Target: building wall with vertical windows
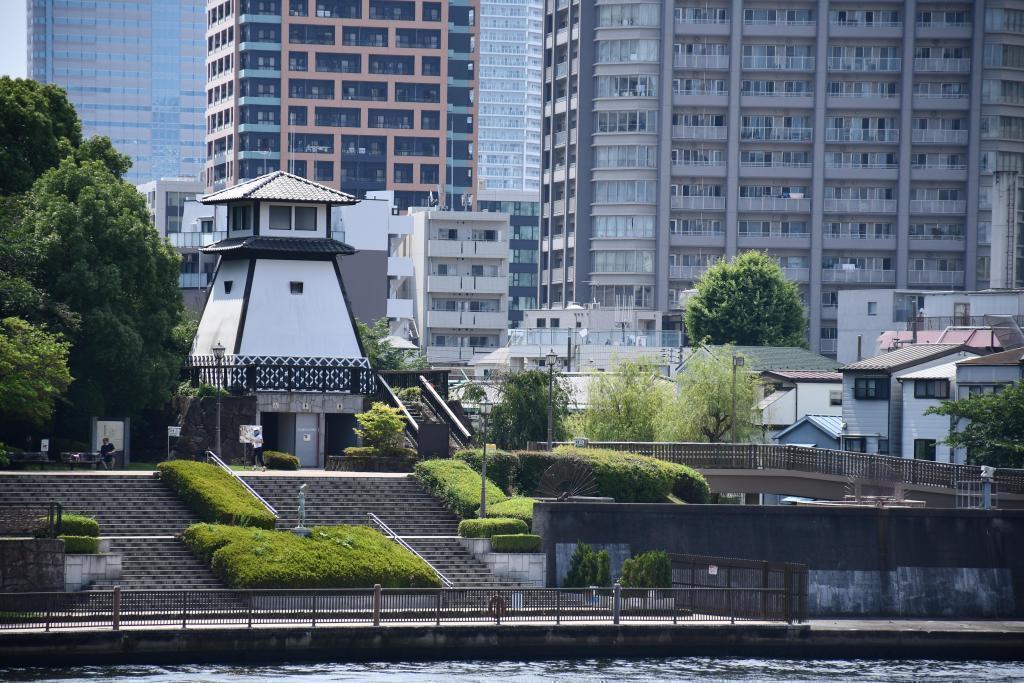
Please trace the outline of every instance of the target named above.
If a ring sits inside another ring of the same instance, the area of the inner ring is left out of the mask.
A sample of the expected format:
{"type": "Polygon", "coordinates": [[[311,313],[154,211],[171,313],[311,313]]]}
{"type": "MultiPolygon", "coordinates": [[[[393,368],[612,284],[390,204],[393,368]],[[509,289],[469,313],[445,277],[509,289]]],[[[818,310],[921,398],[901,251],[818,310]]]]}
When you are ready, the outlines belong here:
{"type": "Polygon", "coordinates": [[[205,39],[204,0],[183,0],[175,2],[153,0],[27,0],[27,22],[28,77],[65,88],[82,122],[84,135],[107,135],[119,151],[132,157],[133,165],[125,178],[135,184],[162,177],[198,177],[204,162],[203,128],[205,39]]]}
{"type": "Polygon", "coordinates": [[[810,348],[834,356],[836,347],[836,293],[841,289],[871,287],[978,289],[991,284],[993,173],[1018,170],[1024,156],[1024,9],[1005,1],[954,2],[880,1],[870,5],[824,0],[793,1],[781,8],[758,0],[649,0],[590,4],[574,0],[545,0],[542,200],[539,305],[556,307],[579,301],[663,311],[666,330],[680,324],[681,295],[716,261],[752,249],[767,250],[799,287],[808,308],[810,348]]]}

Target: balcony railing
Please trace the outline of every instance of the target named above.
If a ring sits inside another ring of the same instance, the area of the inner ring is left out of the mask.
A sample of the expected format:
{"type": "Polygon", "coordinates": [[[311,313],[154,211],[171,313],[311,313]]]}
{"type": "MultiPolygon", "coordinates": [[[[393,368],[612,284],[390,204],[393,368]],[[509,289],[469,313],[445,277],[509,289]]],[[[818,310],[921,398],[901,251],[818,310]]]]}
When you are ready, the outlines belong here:
{"type": "Polygon", "coordinates": [[[742,56],[742,68],[749,70],[776,70],[799,71],[813,71],[815,67],[815,58],[808,56],[742,56]]]}
{"type": "Polygon", "coordinates": [[[914,71],[921,73],[969,73],[971,69],[971,58],[914,58],[914,71]]]}
{"type": "Polygon", "coordinates": [[[954,144],[963,145],[968,143],[968,130],[930,129],[912,129],[912,142],[919,143],[954,144]]]}
{"type": "Polygon", "coordinates": [[[740,197],[738,203],[738,207],[740,211],[801,212],[809,212],[811,208],[811,200],[807,198],[775,197],[740,197]]]}
{"type": "Polygon", "coordinates": [[[226,238],[227,234],[226,231],[215,231],[210,233],[198,232],[187,232],[171,233],[166,236],[170,242],[171,246],[177,249],[196,248],[210,245],[226,238]]]}
{"type": "Polygon", "coordinates": [[[825,232],[825,237],[833,239],[881,240],[892,240],[896,236],[891,232],[882,232],[871,230],[864,230],[864,231],[848,229],[842,229],[838,230],[829,230],[825,232]]]}
{"type": "Polygon", "coordinates": [[[962,214],[966,213],[966,200],[910,200],[910,209],[911,213],[922,214],[962,214]]]}
{"type": "Polygon", "coordinates": [[[700,196],[675,196],[671,198],[671,207],[681,209],[725,211],[726,201],[725,197],[700,196]]]}
{"type": "Polygon", "coordinates": [[[829,213],[895,213],[897,209],[897,200],[891,199],[885,199],[825,198],[824,203],[824,212],[829,213]]]}
{"type": "Polygon", "coordinates": [[[828,71],[874,72],[899,72],[902,68],[902,58],[877,58],[855,57],[832,57],[828,59],[828,71]]]}
{"type": "Polygon", "coordinates": [[[673,63],[675,67],[682,68],[711,69],[728,69],[729,65],[729,55],[706,55],[678,54],[674,56],[673,63]]]}
{"type": "Polygon", "coordinates": [[[913,285],[932,285],[963,286],[965,279],[965,271],[918,270],[910,270],[908,273],[908,284],[913,285]]]}
{"type": "Polygon", "coordinates": [[[746,126],[741,128],[741,139],[745,141],[810,141],[812,138],[812,128],[806,127],[752,127],[746,126]]]}
{"type": "Polygon", "coordinates": [[[871,128],[867,129],[859,128],[826,128],[826,141],[831,142],[865,142],[888,143],[895,143],[899,141],[899,129],[891,129],[871,128]]]}
{"type": "Polygon", "coordinates": [[[835,354],[837,350],[837,339],[819,339],[819,353],[825,355],[835,354]]]}
{"type": "Polygon", "coordinates": [[[783,275],[789,280],[795,282],[807,282],[809,279],[809,268],[805,267],[783,267],[783,275]]]}
{"type": "Polygon", "coordinates": [[[806,232],[801,233],[788,230],[784,232],[780,226],[774,226],[768,230],[751,230],[745,231],[741,229],[738,233],[739,237],[744,238],[760,238],[783,239],[806,239],[810,237],[810,233],[806,232]]]}
{"type": "Polygon", "coordinates": [[[832,26],[838,26],[856,28],[902,28],[903,24],[902,21],[874,21],[846,20],[830,19],[829,24],[832,26]]]}
{"type": "Polygon", "coordinates": [[[675,20],[675,24],[704,25],[712,24],[723,25],[729,24],[730,20],[726,17],[714,16],[682,16],[676,15],[675,20]]]}
{"type": "Polygon", "coordinates": [[[708,265],[677,265],[669,267],[669,278],[675,280],[689,280],[696,281],[712,266],[708,265]]]}
{"type": "Polygon", "coordinates": [[[774,19],[762,18],[753,18],[749,19],[745,18],[743,24],[749,26],[766,26],[770,25],[800,27],[807,27],[815,25],[815,19],[787,19],[785,14],[777,14],[774,19]]]}
{"type": "Polygon", "coordinates": [[[829,283],[885,284],[895,284],[895,270],[861,269],[823,268],[822,273],[822,282],[829,283]]]}
{"type": "Polygon", "coordinates": [[[672,128],[672,138],[677,139],[710,140],[726,140],[728,128],[724,126],[698,126],[674,125],[672,128]]]}

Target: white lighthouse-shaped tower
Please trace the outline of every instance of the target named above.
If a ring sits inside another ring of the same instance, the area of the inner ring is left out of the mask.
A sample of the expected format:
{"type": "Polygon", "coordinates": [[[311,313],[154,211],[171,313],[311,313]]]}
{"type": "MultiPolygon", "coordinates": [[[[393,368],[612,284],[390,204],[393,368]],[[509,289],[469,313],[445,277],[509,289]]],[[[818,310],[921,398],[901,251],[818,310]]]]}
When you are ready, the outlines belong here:
{"type": "Polygon", "coordinates": [[[364,397],[374,391],[374,377],[357,334],[342,275],[341,257],[355,251],[331,236],[330,206],[356,204],[352,196],[288,173],[278,171],[203,197],[201,203],[227,205],[227,238],[202,250],[220,257],[193,346],[190,365],[204,381],[238,392],[256,394],[266,448],[294,453],[305,466],[323,466],[325,453],[340,453],[345,446],[354,445],[354,415],[363,409],[364,397]]]}

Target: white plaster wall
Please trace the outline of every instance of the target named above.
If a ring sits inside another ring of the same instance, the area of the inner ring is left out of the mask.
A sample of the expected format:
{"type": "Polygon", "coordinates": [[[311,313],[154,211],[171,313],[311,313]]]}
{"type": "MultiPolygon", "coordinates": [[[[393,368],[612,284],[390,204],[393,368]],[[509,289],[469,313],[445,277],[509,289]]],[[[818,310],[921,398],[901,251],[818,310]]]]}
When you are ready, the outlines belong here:
{"type": "Polygon", "coordinates": [[[842,382],[834,383],[798,383],[797,389],[792,390],[797,394],[795,398],[796,404],[796,414],[794,422],[804,416],[810,414],[842,416],[842,405],[830,405],[830,391],[842,391],[842,382]]]}
{"type": "MultiPolygon", "coordinates": [[[[950,418],[946,416],[924,414],[927,409],[942,403],[940,399],[923,399],[914,397],[914,380],[903,381],[903,418],[902,457],[907,458],[914,458],[914,439],[936,439],[936,462],[953,462],[950,447],[943,442],[949,432],[950,418]]],[[[951,396],[955,396],[955,388],[951,387],[951,396]]]]}
{"type": "Polygon", "coordinates": [[[291,208],[298,206],[309,206],[309,204],[296,204],[280,202],[265,202],[260,202],[260,212],[259,219],[261,236],[278,237],[321,238],[326,238],[326,219],[325,214],[327,207],[323,205],[316,205],[317,214],[315,231],[294,229],[294,213],[293,216],[293,228],[288,230],[280,229],[270,229],[269,222],[270,206],[287,206],[291,208]]]}
{"type": "Polygon", "coordinates": [[[782,394],[762,411],[762,424],[771,425],[792,425],[796,420],[797,401],[795,395],[795,389],[791,389],[780,393],[782,394]]]}
{"type": "Polygon", "coordinates": [[[259,259],[256,264],[240,351],[241,355],[299,356],[322,357],[361,357],[351,319],[338,282],[332,261],[271,260],[259,259]],[[291,281],[303,282],[303,294],[290,294],[291,281]]]}
{"type": "Polygon", "coordinates": [[[838,291],[837,336],[837,360],[842,363],[851,363],[857,361],[857,336],[861,334],[861,359],[869,358],[878,354],[878,337],[886,330],[894,329],[893,316],[894,295],[892,290],[842,290],[838,291]],[[877,315],[869,316],[867,312],[869,302],[877,302],[877,315]]]}
{"type": "Polygon", "coordinates": [[[226,348],[228,354],[233,353],[239,320],[241,314],[248,271],[249,260],[222,260],[201,318],[193,348],[193,355],[212,355],[212,348],[219,342],[226,348]],[[233,281],[231,293],[224,293],[224,281],[233,281]]]}

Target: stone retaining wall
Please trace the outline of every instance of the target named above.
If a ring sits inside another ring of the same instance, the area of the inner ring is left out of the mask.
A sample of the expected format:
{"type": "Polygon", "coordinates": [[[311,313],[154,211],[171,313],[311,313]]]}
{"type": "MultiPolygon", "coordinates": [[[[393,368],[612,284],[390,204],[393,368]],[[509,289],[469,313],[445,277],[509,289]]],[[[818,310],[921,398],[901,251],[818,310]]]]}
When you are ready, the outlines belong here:
{"type": "Polygon", "coordinates": [[[58,539],[0,538],[0,592],[36,592],[63,591],[65,582],[64,551],[64,542],[58,539]]]}
{"type": "Polygon", "coordinates": [[[546,586],[545,580],[546,568],[546,555],[542,553],[498,553],[491,551],[491,539],[475,539],[461,538],[461,543],[480,561],[487,565],[492,574],[502,580],[521,584],[525,586],[542,588],[546,586]]]}

